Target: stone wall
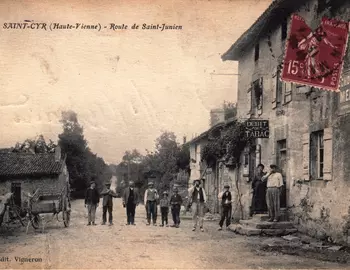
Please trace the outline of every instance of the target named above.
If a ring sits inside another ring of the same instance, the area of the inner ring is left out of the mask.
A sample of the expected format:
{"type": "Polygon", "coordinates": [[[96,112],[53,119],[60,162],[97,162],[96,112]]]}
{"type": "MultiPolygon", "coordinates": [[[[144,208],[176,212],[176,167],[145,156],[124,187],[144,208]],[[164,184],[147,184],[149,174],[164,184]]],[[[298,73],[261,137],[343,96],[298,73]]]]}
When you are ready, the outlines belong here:
{"type": "Polygon", "coordinates": [[[59,195],[67,183],[66,180],[68,180],[63,173],[58,177],[44,177],[36,178],[14,179],[10,179],[4,182],[0,182],[0,196],[4,195],[7,193],[11,192],[11,183],[21,183],[21,195],[22,203],[26,201],[29,198],[26,196],[28,193],[33,194],[38,188],[40,189],[39,193],[43,196],[55,195],[59,195]]]}

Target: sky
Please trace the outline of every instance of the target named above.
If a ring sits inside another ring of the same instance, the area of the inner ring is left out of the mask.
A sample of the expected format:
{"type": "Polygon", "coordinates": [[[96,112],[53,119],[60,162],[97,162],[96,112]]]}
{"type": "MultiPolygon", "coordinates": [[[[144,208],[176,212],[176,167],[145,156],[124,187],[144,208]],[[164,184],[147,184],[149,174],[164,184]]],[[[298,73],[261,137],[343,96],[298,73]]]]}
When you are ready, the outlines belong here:
{"type": "Polygon", "coordinates": [[[237,75],[211,75],[211,73],[237,73],[238,63],[230,61],[223,62],[220,57],[261,14],[272,1],[268,0],[248,0],[146,1],[142,0],[124,1],[75,1],[15,1],[5,0],[0,3],[0,29],[1,33],[0,46],[2,75],[0,79],[1,94],[0,105],[0,120],[2,127],[0,134],[0,147],[9,147],[30,138],[43,134],[46,140],[51,139],[56,141],[62,130],[59,120],[63,110],[72,110],[76,112],[90,148],[108,163],[118,163],[126,150],[137,149],[141,151],[154,149],[154,140],[164,131],[174,131],[180,143],[185,134],[188,140],[209,128],[209,111],[220,106],[225,100],[235,102],[237,97],[237,75]],[[4,29],[4,23],[23,23],[25,20],[42,23],[102,25],[101,31],[81,29],[50,30],[36,29],[4,29]],[[183,30],[109,30],[111,23],[128,25],[157,24],[181,25],[183,30]]]}

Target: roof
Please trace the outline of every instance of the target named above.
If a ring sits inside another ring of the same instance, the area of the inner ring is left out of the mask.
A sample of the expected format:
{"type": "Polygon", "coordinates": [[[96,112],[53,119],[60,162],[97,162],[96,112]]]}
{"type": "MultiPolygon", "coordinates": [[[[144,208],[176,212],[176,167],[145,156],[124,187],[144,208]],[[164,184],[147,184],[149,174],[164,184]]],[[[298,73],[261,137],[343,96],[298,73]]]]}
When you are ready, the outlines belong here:
{"type": "Polygon", "coordinates": [[[206,131],[202,133],[198,136],[194,138],[190,141],[187,143],[191,144],[196,142],[202,139],[207,137],[210,133],[219,128],[222,128],[233,123],[237,120],[236,118],[232,118],[222,122],[220,122],[215,125],[206,131]]]}
{"type": "Polygon", "coordinates": [[[25,153],[11,152],[13,153],[0,153],[0,177],[11,177],[32,176],[55,175],[59,175],[62,171],[65,163],[64,160],[56,161],[55,158],[55,153],[43,153],[39,154],[25,153]]]}
{"type": "Polygon", "coordinates": [[[272,30],[279,26],[281,21],[287,16],[297,9],[308,0],[274,0],[272,3],[263,13],[253,24],[247,31],[245,31],[231,47],[228,51],[224,53],[221,57],[223,61],[230,60],[237,61],[243,53],[251,49],[262,36],[266,36],[267,32],[272,30]]]}

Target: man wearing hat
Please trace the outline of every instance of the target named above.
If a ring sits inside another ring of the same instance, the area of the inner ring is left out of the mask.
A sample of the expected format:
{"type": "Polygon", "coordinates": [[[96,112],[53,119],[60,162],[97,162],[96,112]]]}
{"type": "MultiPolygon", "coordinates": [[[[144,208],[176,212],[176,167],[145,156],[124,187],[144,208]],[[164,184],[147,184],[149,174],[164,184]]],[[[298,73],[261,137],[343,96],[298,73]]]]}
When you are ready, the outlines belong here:
{"type": "Polygon", "coordinates": [[[178,189],[179,188],[175,187],[173,189],[173,194],[170,200],[172,215],[174,224],[173,227],[179,228],[180,222],[180,214],[181,206],[183,201],[181,195],[178,194],[178,189]]]}
{"type": "Polygon", "coordinates": [[[157,201],[159,198],[158,192],[157,191],[154,187],[154,186],[153,182],[149,182],[148,187],[149,188],[145,191],[144,198],[144,202],[146,206],[147,212],[147,225],[150,225],[151,219],[152,217],[153,225],[156,226],[157,214],[157,201]]]}
{"type": "Polygon", "coordinates": [[[280,192],[283,185],[283,179],[282,174],[276,171],[277,170],[277,166],[273,164],[271,165],[270,166],[270,172],[264,176],[262,177],[262,181],[267,181],[267,185],[266,200],[269,213],[269,222],[276,222],[279,220],[280,214],[280,192]]]}
{"type": "Polygon", "coordinates": [[[200,182],[202,182],[198,179],[194,181],[195,185],[188,190],[189,194],[190,204],[192,208],[193,218],[193,227],[192,231],[195,231],[198,223],[199,223],[200,229],[203,233],[204,230],[203,225],[204,212],[204,208],[206,203],[206,196],[204,188],[200,186],[200,182]]]}
{"type": "Polygon", "coordinates": [[[87,207],[88,211],[88,224],[86,225],[97,225],[95,224],[95,220],[96,208],[98,207],[99,201],[99,194],[96,188],[95,180],[90,182],[90,186],[87,190],[85,196],[85,207],[87,207]]]}
{"type": "Polygon", "coordinates": [[[126,208],[127,218],[127,224],[125,225],[135,225],[134,221],[135,219],[135,214],[136,206],[138,205],[139,201],[139,196],[138,191],[139,190],[135,189],[135,185],[133,181],[130,181],[129,183],[129,187],[128,187],[124,190],[123,199],[123,207],[126,208]]]}
{"type": "Polygon", "coordinates": [[[221,212],[221,218],[219,224],[219,230],[222,230],[222,227],[225,220],[226,218],[226,228],[228,229],[229,226],[231,222],[232,204],[232,196],[230,190],[229,192],[230,187],[229,185],[225,185],[224,187],[224,191],[220,193],[218,197],[221,202],[222,211],[221,212]]]}
{"type": "Polygon", "coordinates": [[[107,220],[106,216],[108,210],[109,217],[108,222],[109,220],[109,225],[113,225],[113,218],[112,214],[113,208],[113,197],[117,197],[116,193],[111,190],[110,189],[111,184],[110,183],[106,183],[105,186],[106,186],[102,193],[101,194],[103,197],[103,218],[102,225],[105,225],[107,220]]]}

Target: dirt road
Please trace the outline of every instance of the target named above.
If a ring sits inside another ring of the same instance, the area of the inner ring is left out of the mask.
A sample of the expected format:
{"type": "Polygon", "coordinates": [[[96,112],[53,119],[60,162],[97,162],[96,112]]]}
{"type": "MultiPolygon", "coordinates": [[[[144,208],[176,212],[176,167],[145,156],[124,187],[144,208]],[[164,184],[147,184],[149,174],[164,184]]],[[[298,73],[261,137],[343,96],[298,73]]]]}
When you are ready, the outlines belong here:
{"type": "MultiPolygon", "coordinates": [[[[100,268],[129,269],[133,268],[164,269],[174,268],[181,269],[213,269],[224,268],[228,269],[269,268],[333,268],[341,267],[337,264],[324,262],[311,259],[274,253],[256,253],[248,243],[252,238],[248,240],[244,237],[236,235],[228,231],[217,232],[217,222],[205,222],[205,232],[192,232],[191,220],[182,220],[180,228],[145,226],[145,210],[143,206],[138,207],[136,217],[136,226],[125,226],[125,210],[121,205],[120,199],[114,199],[114,226],[86,226],[86,215],[82,200],[73,201],[71,224],[69,228],[64,228],[63,223],[54,222],[46,228],[44,233],[36,232],[31,228],[26,236],[24,229],[7,236],[1,236],[0,257],[0,268],[44,269],[53,268],[76,268],[83,269],[100,268]],[[19,259],[36,258],[37,261],[19,263],[19,259]]],[[[98,224],[101,220],[101,206],[97,210],[98,224]]],[[[254,241],[260,241],[257,237],[254,241]]]]}

